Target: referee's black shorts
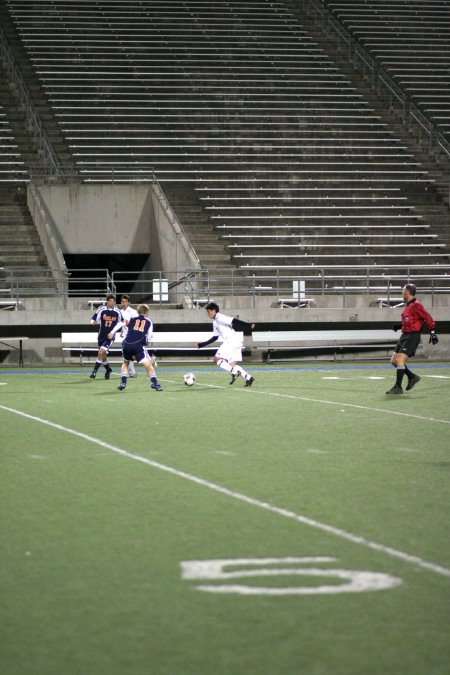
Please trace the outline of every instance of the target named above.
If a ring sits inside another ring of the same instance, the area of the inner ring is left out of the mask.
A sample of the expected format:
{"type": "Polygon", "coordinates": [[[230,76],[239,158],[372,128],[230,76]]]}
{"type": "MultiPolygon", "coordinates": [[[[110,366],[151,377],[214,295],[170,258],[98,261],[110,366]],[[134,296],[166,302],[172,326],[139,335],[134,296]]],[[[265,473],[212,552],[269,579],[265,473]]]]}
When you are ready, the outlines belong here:
{"type": "Polygon", "coordinates": [[[419,332],[411,332],[407,333],[402,333],[400,338],[396,345],[395,350],[396,353],[402,353],[408,356],[414,356],[419,344],[421,340],[419,332]]]}

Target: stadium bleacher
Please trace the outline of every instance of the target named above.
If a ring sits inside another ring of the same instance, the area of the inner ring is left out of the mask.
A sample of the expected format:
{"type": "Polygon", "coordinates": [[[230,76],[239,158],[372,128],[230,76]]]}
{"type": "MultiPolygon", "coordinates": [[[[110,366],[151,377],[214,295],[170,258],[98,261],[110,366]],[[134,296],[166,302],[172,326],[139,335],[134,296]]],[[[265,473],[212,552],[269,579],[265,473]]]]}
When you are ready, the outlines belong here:
{"type": "Polygon", "coordinates": [[[350,2],[343,0],[325,0],[324,4],[333,14],[390,75],[411,100],[450,142],[450,3],[446,0],[389,0],[354,0],[350,2]]]}
{"type": "MultiPolygon", "coordinates": [[[[7,0],[8,10],[75,161],[79,175],[86,182],[150,180],[155,175],[162,184],[190,183],[236,266],[245,270],[271,270],[291,273],[298,265],[346,266],[381,265],[387,270],[398,262],[426,266],[430,273],[448,265],[448,248],[431,230],[413,196],[433,185],[434,180],[328,56],[321,49],[282,1],[253,0],[245,3],[235,0],[182,2],[175,0],[158,7],[149,0],[125,3],[118,0],[44,0],[31,6],[23,0],[7,0]]],[[[331,10],[354,29],[356,3],[329,3],[331,10]]]]}

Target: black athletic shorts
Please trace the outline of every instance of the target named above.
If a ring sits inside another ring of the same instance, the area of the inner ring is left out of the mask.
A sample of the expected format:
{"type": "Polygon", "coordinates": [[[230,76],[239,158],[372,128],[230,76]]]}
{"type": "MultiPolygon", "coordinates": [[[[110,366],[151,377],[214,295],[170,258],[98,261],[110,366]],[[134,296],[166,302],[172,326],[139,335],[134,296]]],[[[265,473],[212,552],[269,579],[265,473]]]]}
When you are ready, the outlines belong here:
{"type": "Polygon", "coordinates": [[[419,344],[421,340],[419,332],[411,332],[407,333],[402,333],[400,338],[396,345],[395,350],[396,353],[402,353],[408,356],[414,356],[419,344]]]}

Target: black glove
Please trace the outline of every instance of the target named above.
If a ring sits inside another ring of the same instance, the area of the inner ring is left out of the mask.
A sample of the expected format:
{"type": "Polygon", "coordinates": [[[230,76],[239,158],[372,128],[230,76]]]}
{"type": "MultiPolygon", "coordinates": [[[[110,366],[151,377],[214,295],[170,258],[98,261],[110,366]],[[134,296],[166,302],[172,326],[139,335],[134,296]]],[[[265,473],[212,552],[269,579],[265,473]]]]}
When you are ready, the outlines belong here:
{"type": "Polygon", "coordinates": [[[402,324],[401,323],[397,323],[392,326],[393,331],[397,332],[399,330],[402,328],[402,324]]]}
{"type": "Polygon", "coordinates": [[[431,345],[435,345],[439,342],[438,337],[434,329],[430,331],[430,335],[429,342],[433,344],[431,345]]]}

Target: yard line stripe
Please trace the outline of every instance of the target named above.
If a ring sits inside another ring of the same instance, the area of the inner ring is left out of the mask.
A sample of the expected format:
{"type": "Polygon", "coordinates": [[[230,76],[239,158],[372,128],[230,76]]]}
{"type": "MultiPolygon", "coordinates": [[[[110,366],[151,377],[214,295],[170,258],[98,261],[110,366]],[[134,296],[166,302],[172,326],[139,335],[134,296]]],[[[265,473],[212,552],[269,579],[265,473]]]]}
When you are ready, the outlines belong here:
{"type": "Polygon", "coordinates": [[[378,408],[374,407],[348,403],[325,400],[279,393],[259,391],[252,388],[252,394],[267,395],[278,397],[287,398],[309,402],[319,403],[337,406],[354,408],[369,411],[385,413],[400,416],[412,418],[424,421],[434,422],[446,424],[450,424],[450,420],[430,417],[397,411],[378,408]]]}
{"type": "MultiPolygon", "coordinates": [[[[343,407],[349,407],[369,411],[378,412],[426,421],[446,424],[450,424],[450,420],[423,416],[402,412],[355,404],[318,399],[313,398],[273,392],[267,391],[261,391],[252,387],[251,394],[284,398],[309,402],[319,403],[343,407]]],[[[213,388],[228,389],[221,385],[213,385],[197,383],[200,386],[213,388]]],[[[177,383],[174,380],[160,379],[164,382],[177,383]]],[[[248,388],[241,388],[236,391],[243,391],[250,393],[248,388]]]]}
{"type": "Polygon", "coordinates": [[[199,477],[135,454],[84,433],[44,419],[37,417],[16,409],[0,405],[0,409],[20,416],[75,436],[109,450],[119,455],[147,465],[151,467],[184,479],[208,489],[270,512],[290,519],[349,541],[388,555],[413,565],[450,578],[450,569],[441,566],[418,557],[370,540],[366,538],[288,510],[234,491],[222,486],[199,477]]]}

